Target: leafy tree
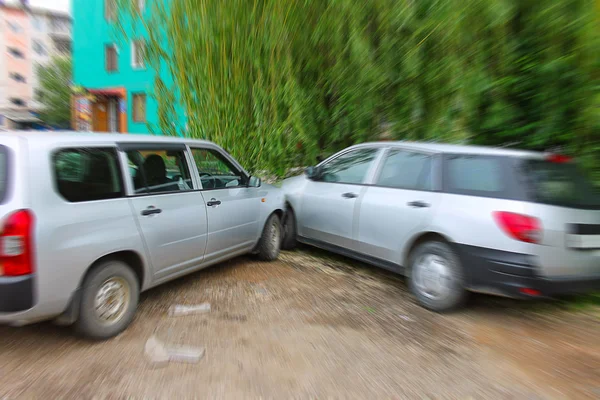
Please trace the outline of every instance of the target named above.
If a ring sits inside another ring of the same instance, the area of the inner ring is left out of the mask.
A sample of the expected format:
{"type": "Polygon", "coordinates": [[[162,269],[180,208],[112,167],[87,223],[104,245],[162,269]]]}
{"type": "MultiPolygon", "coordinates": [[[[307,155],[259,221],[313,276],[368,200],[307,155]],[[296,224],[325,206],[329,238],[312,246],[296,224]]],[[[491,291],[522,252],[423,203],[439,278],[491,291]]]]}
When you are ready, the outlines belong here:
{"type": "Polygon", "coordinates": [[[280,173],[288,166],[312,163],[318,154],[328,154],[354,143],[383,138],[469,142],[481,144],[514,146],[542,150],[557,146],[580,155],[591,168],[599,168],[600,116],[600,17],[594,0],[429,0],[409,1],[387,0],[228,0],[155,0],[143,16],[126,0],[121,1],[121,11],[134,16],[131,26],[119,26],[125,35],[147,35],[147,62],[157,73],[154,96],[158,99],[159,125],[156,129],[169,134],[211,139],[224,146],[245,164],[253,168],[265,168],[280,173]]]}
{"type": "Polygon", "coordinates": [[[61,127],[68,127],[70,122],[71,112],[70,100],[71,96],[72,64],[71,58],[63,57],[56,57],[51,60],[51,62],[43,66],[38,66],[38,73],[40,85],[40,91],[37,99],[42,105],[40,112],[40,119],[49,125],[61,127]]]}

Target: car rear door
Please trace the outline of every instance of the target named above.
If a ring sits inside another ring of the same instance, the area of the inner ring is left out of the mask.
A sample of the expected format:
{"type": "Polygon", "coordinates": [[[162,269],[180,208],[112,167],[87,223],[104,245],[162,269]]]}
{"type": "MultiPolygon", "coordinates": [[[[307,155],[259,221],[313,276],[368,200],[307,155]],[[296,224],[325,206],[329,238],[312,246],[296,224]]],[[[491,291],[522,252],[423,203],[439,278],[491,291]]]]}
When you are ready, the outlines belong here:
{"type": "Polygon", "coordinates": [[[382,149],[377,147],[353,148],[341,154],[326,162],[318,167],[318,175],[307,183],[303,193],[301,210],[298,219],[298,227],[300,236],[307,239],[347,249],[355,249],[355,231],[354,226],[360,200],[366,189],[363,184],[372,173],[376,158],[382,149]]]}
{"type": "Polygon", "coordinates": [[[434,155],[398,148],[390,148],[384,156],[372,185],[367,188],[360,204],[360,210],[358,218],[358,249],[362,254],[391,263],[402,264],[401,250],[409,239],[426,227],[434,217],[440,197],[440,193],[434,191],[434,155]]]}
{"type": "Polygon", "coordinates": [[[208,261],[223,257],[231,257],[232,253],[241,253],[249,251],[254,246],[258,239],[261,197],[260,188],[248,187],[248,176],[231,158],[216,147],[202,147],[191,146],[191,155],[200,180],[202,193],[206,202],[206,209],[208,221],[208,240],[206,252],[206,260],[208,261]]]}
{"type": "Polygon", "coordinates": [[[188,269],[192,269],[200,264],[204,257],[207,239],[207,220],[205,203],[201,192],[195,189],[191,176],[190,159],[185,145],[164,143],[156,144],[147,144],[129,143],[120,145],[120,149],[125,153],[123,159],[128,165],[124,165],[124,170],[129,172],[128,192],[132,209],[135,215],[153,266],[155,279],[161,280],[188,269]]]}

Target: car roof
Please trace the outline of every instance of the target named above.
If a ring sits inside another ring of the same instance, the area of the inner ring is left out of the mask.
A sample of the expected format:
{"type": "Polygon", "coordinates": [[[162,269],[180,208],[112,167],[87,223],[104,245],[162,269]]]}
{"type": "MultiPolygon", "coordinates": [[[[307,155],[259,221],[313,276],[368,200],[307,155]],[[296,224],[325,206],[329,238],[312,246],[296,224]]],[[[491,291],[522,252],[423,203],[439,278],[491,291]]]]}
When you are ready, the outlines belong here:
{"type": "Polygon", "coordinates": [[[543,157],[544,153],[516,149],[492,147],[468,145],[461,145],[437,143],[393,141],[387,142],[373,142],[360,144],[352,147],[394,147],[426,152],[433,153],[464,154],[517,157],[530,158],[539,158],[543,157]]]}
{"type": "MultiPolygon", "coordinates": [[[[13,131],[0,132],[0,136],[20,137],[27,140],[44,141],[52,143],[75,141],[79,143],[92,142],[96,143],[100,142],[143,143],[191,143],[209,145],[215,145],[212,142],[181,137],[138,134],[106,133],[71,131],[13,131]]],[[[479,146],[420,142],[396,141],[386,141],[384,142],[369,142],[356,145],[349,148],[368,147],[394,147],[433,153],[464,154],[538,158],[543,157],[543,153],[515,149],[479,146]]]]}
{"type": "Polygon", "coordinates": [[[61,143],[71,141],[82,143],[88,142],[93,143],[103,142],[112,143],[116,142],[127,143],[192,143],[209,145],[215,145],[211,141],[198,140],[180,137],[139,134],[106,133],[92,132],[66,131],[20,131],[14,130],[1,132],[0,136],[9,137],[17,137],[38,142],[43,141],[51,143],[61,143]]]}

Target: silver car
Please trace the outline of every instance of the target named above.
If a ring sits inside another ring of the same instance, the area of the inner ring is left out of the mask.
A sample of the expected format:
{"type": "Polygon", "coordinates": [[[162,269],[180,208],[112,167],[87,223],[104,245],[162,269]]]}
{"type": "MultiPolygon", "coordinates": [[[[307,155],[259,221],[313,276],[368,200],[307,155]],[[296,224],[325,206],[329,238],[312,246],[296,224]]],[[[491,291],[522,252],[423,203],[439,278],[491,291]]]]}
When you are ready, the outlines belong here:
{"type": "Polygon", "coordinates": [[[281,191],[251,176],[221,148],[211,142],[152,136],[80,133],[38,133],[8,132],[0,135],[0,323],[19,325],[52,318],[63,324],[73,324],[78,331],[89,338],[104,339],[116,335],[127,327],[134,317],[140,292],[191,272],[242,254],[253,252],[266,261],[277,258],[282,234],[280,221],[284,208],[284,197],[281,191]]]}
{"type": "Polygon", "coordinates": [[[591,183],[584,178],[572,161],[563,156],[514,150],[450,145],[388,142],[365,144],[351,147],[306,170],[306,174],[285,180],[286,206],[284,249],[293,247],[296,241],[334,251],[406,275],[411,289],[421,305],[436,311],[445,311],[462,305],[469,291],[525,298],[542,297],[600,289],[600,197],[591,183]]]}

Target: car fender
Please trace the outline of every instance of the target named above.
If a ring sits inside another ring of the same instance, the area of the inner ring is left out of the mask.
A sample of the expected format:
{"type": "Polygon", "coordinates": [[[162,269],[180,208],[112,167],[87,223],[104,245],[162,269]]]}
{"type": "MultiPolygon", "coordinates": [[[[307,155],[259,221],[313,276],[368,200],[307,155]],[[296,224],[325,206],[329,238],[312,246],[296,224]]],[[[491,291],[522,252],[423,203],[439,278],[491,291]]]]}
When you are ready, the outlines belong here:
{"type": "MultiPolygon", "coordinates": [[[[285,202],[287,204],[293,209],[297,219],[301,216],[302,210],[302,199],[304,190],[308,181],[305,175],[294,176],[283,181],[282,190],[284,194],[285,202]]],[[[298,228],[301,228],[301,223],[297,221],[298,228]]]]}
{"type": "Polygon", "coordinates": [[[261,203],[259,221],[259,231],[257,237],[258,239],[261,235],[265,224],[269,216],[275,212],[280,212],[280,217],[282,217],[285,210],[285,199],[284,192],[279,188],[272,185],[263,183],[259,188],[259,196],[261,203]]]}

